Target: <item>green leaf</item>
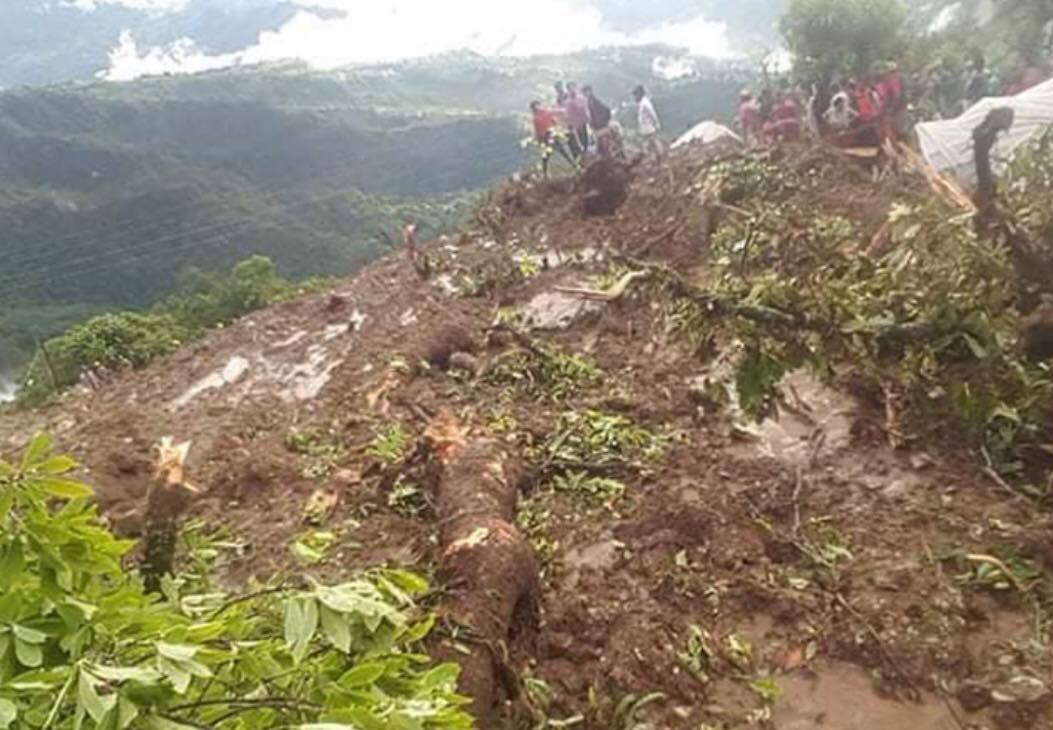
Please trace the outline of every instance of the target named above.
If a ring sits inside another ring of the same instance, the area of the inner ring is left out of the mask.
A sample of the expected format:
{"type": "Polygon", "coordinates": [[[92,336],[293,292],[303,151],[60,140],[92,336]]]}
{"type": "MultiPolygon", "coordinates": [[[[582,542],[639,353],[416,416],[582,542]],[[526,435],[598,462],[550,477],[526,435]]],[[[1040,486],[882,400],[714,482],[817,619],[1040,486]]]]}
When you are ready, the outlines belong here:
{"type": "Polygon", "coordinates": [[[100,723],[110,707],[99,695],[89,674],[84,671],[80,671],[78,679],[78,703],[96,723],[100,723]]]}
{"type": "Polygon", "coordinates": [[[51,451],[53,443],[51,437],[44,433],[38,433],[22,455],[21,468],[23,472],[28,471],[42,463],[47,455],[51,451]]]}
{"type": "Polygon", "coordinates": [[[368,686],[376,682],[385,672],[385,666],[377,662],[363,664],[353,668],[340,677],[337,683],[346,688],[351,689],[368,686]]]}
{"type": "Polygon", "coordinates": [[[403,640],[409,643],[414,643],[422,640],[430,634],[436,622],[436,617],[430,614],[427,618],[409,627],[402,637],[403,640]]]}
{"type": "Polygon", "coordinates": [[[44,474],[57,475],[67,473],[75,469],[78,465],[76,461],[70,457],[66,456],[54,456],[43,463],[36,467],[36,470],[44,474]]]}
{"type": "Polygon", "coordinates": [[[161,656],[158,661],[158,668],[163,675],[168,678],[176,692],[181,695],[185,694],[192,680],[192,675],[181,664],[165,658],[161,656]]]}
{"type": "Polygon", "coordinates": [[[351,633],[348,619],[345,615],[338,613],[323,605],[320,610],[320,619],[322,628],[330,642],[337,648],[345,653],[349,653],[351,649],[351,633]]]}
{"type": "Polygon", "coordinates": [[[183,724],[169,719],[157,716],[151,716],[146,719],[146,726],[152,730],[197,730],[196,726],[183,724]]]}
{"type": "Polygon", "coordinates": [[[0,699],[0,730],[5,730],[11,726],[17,718],[18,714],[18,708],[14,703],[6,699],[0,699]]]}
{"type": "Polygon", "coordinates": [[[13,629],[16,638],[30,644],[43,644],[47,639],[47,635],[37,630],[14,624],[13,629]]]}
{"type": "Polygon", "coordinates": [[[65,499],[80,499],[92,497],[95,493],[90,487],[80,482],[52,476],[41,477],[39,481],[46,492],[52,496],[65,499]]]}
{"type": "Polygon", "coordinates": [[[5,548],[0,555],[0,585],[5,586],[11,586],[21,575],[24,568],[24,561],[22,543],[17,539],[5,548]]]}
{"type": "Polygon", "coordinates": [[[319,614],[316,600],[311,596],[292,598],[286,602],[284,624],[285,641],[291,650],[295,661],[300,663],[306,655],[310,642],[318,628],[319,614]]]}
{"type": "Polygon", "coordinates": [[[24,641],[16,638],[14,643],[16,656],[19,662],[24,666],[30,668],[36,668],[41,666],[43,662],[41,649],[38,644],[30,643],[24,641]]]}
{"type": "Polygon", "coordinates": [[[193,659],[198,651],[198,647],[191,645],[174,644],[163,642],[157,642],[156,647],[159,655],[163,656],[176,662],[185,662],[193,659]]]}
{"type": "Polygon", "coordinates": [[[153,684],[160,680],[161,676],[159,672],[148,667],[112,667],[93,665],[90,670],[91,674],[112,683],[120,683],[128,681],[133,681],[145,684],[153,684]]]}

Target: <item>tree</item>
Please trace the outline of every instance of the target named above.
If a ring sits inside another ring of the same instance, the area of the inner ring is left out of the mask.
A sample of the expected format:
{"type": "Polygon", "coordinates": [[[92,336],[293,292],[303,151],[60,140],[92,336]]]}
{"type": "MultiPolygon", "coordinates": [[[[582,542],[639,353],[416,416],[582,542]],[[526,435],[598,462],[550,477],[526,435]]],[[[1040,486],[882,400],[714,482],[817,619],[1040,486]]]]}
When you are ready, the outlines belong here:
{"type": "Polygon", "coordinates": [[[897,57],[902,50],[906,11],[900,0],[790,0],[788,9],[780,21],[780,28],[789,49],[795,56],[796,69],[800,75],[832,78],[841,74],[861,74],[871,71],[879,62],[897,57]]]}

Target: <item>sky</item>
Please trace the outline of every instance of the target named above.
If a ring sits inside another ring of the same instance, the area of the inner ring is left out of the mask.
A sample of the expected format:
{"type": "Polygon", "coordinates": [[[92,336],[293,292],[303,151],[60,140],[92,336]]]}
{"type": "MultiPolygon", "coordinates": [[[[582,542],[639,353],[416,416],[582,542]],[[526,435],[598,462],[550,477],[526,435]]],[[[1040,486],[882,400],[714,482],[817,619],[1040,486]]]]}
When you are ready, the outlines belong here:
{"type": "MultiPolygon", "coordinates": [[[[103,77],[117,81],[164,73],[197,72],[234,65],[297,59],[323,70],[355,63],[376,63],[431,55],[445,51],[467,49],[488,55],[524,56],[547,53],[565,53],[598,46],[662,43],[685,47],[695,54],[724,59],[733,55],[724,24],[707,21],[702,15],[675,23],[666,23],[631,33],[614,30],[600,9],[585,0],[293,0],[305,7],[280,29],[261,33],[255,45],[234,53],[210,56],[196,47],[192,39],[183,39],[165,47],[143,47],[130,32],[125,32],[110,53],[110,64],[103,77]],[[308,6],[334,11],[324,18],[309,11],[308,6]]],[[[158,13],[180,10],[188,0],[70,0],[86,10],[104,3],[134,6],[158,13]]]]}

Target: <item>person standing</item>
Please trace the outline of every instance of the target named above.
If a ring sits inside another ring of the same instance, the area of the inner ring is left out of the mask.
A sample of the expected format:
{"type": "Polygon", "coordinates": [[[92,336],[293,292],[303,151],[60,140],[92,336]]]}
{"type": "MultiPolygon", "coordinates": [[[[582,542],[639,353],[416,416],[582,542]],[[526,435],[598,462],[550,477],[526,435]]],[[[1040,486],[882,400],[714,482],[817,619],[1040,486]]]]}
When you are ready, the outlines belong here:
{"type": "Polygon", "coordinates": [[[640,85],[634,89],[633,95],[637,105],[638,132],[642,138],[643,151],[645,155],[653,154],[659,164],[663,162],[664,150],[660,137],[662,127],[661,122],[653,103],[649,97],[644,86],[640,85]]]}
{"type": "Polygon", "coordinates": [[[740,95],[739,105],[737,111],[737,123],[748,146],[753,147],[761,141],[762,133],[762,126],[759,106],[749,90],[743,90],[740,95]]]}
{"type": "Polygon", "coordinates": [[[579,162],[585,157],[589,146],[589,127],[590,121],[589,100],[583,95],[578,93],[577,84],[571,81],[566,88],[566,97],[563,104],[563,108],[569,132],[570,148],[571,153],[579,162]]]}
{"type": "Polygon", "coordinates": [[[577,168],[578,164],[568,152],[556,131],[559,121],[557,115],[554,111],[544,108],[538,100],[530,103],[535,140],[542,150],[542,170],[544,178],[548,179],[550,161],[553,151],[557,151],[573,167],[577,168]]]}
{"type": "Polygon", "coordinates": [[[609,158],[615,156],[611,126],[613,116],[610,107],[596,97],[592,85],[585,85],[581,91],[587,101],[591,128],[598,152],[601,157],[609,158]]]}
{"type": "Polygon", "coordinates": [[[554,84],[554,89],[556,97],[555,104],[557,108],[562,108],[565,102],[567,95],[566,89],[563,81],[556,81],[554,84]]]}

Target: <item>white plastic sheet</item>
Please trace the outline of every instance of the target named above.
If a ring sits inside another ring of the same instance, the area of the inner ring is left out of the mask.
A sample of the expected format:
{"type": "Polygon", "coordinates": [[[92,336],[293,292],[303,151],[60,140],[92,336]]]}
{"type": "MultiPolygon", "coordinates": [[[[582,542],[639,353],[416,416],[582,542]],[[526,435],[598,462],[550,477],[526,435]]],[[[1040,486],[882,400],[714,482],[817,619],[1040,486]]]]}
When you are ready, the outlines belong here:
{"type": "Polygon", "coordinates": [[[733,131],[724,125],[711,121],[704,121],[688,131],[675,141],[671,148],[675,149],[693,142],[699,142],[703,144],[709,144],[727,137],[742,143],[742,139],[733,131]]]}
{"type": "Polygon", "coordinates": [[[1053,124],[1053,79],[1017,95],[1009,97],[989,97],[982,100],[955,119],[923,123],[916,126],[922,154],[937,170],[951,174],[965,184],[976,185],[976,177],[973,153],[972,132],[987,116],[992,109],[1007,107],[1014,109],[1015,119],[1011,130],[1000,135],[992,151],[992,162],[996,174],[1003,171],[1017,149],[1053,124]]]}

